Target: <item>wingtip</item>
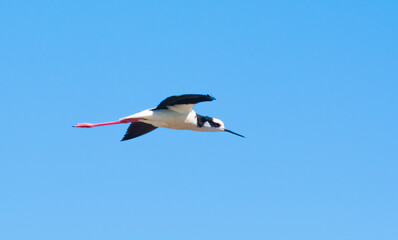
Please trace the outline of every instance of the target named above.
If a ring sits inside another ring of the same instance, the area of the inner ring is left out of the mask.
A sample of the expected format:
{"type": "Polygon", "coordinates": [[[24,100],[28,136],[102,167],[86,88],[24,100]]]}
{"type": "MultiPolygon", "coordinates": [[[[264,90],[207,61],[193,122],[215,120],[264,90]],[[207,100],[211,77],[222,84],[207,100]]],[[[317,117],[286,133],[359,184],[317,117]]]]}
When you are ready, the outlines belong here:
{"type": "Polygon", "coordinates": [[[212,101],[215,100],[217,99],[215,97],[210,95],[211,94],[207,94],[207,95],[212,101]]]}

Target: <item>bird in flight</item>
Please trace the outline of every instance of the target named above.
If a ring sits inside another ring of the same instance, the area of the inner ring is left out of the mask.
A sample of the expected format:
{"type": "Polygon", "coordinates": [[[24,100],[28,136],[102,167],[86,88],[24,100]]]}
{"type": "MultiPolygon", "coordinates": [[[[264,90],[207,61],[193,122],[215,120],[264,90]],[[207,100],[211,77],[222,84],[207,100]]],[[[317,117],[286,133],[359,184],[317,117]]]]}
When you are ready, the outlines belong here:
{"type": "Polygon", "coordinates": [[[169,97],[164,100],[155,108],[150,109],[122,118],[117,121],[101,123],[80,123],[73,126],[74,127],[85,128],[124,123],[131,123],[126,133],[121,141],[123,141],[135,138],[150,132],[159,127],[165,128],[176,129],[211,132],[228,132],[241,137],[245,137],[241,135],[225,128],[224,124],[221,120],[214,118],[197,114],[193,109],[194,104],[202,102],[215,100],[215,98],[209,95],[189,94],[174,96],[169,97]]]}

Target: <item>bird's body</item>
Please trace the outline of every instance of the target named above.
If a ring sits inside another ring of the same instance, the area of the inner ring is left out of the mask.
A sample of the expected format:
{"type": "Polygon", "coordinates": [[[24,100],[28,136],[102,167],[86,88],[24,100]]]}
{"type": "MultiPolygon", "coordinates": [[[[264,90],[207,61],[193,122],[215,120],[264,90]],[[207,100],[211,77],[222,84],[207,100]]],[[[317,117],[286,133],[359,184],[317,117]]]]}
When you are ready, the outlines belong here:
{"type": "Polygon", "coordinates": [[[192,110],[191,112],[176,112],[171,110],[161,109],[156,110],[150,109],[125,117],[120,120],[125,120],[137,118],[144,118],[140,121],[152,125],[158,127],[174,129],[198,130],[195,120],[196,113],[192,110]]]}
{"type": "Polygon", "coordinates": [[[214,118],[202,116],[196,113],[192,108],[196,103],[206,101],[212,101],[216,99],[208,95],[198,95],[188,94],[186,95],[174,96],[167,98],[159,104],[156,108],[148,109],[132,115],[122,118],[118,121],[97,124],[85,123],[75,125],[74,127],[90,128],[91,127],[115,124],[124,123],[131,123],[122,141],[137,137],[147,133],[159,127],[174,129],[212,132],[225,131],[243,137],[243,136],[226,129],[225,129],[224,124],[221,120],[214,118]]]}

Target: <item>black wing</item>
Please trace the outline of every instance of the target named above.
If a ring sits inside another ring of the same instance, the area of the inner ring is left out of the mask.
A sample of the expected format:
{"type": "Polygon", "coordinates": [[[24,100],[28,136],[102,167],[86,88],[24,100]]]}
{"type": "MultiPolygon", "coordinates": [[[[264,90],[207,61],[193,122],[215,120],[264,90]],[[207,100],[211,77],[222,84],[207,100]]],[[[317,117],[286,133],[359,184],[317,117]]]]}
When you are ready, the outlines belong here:
{"type": "Polygon", "coordinates": [[[135,123],[131,123],[126,133],[121,141],[123,141],[138,137],[145,134],[150,132],[156,129],[158,127],[153,126],[153,125],[141,122],[133,122],[135,123]]]}
{"type": "Polygon", "coordinates": [[[166,109],[168,105],[169,106],[172,106],[182,104],[195,104],[201,102],[207,101],[211,101],[215,100],[215,98],[209,95],[191,94],[184,94],[186,95],[173,96],[169,97],[164,100],[158,105],[156,109],[166,109]]]}

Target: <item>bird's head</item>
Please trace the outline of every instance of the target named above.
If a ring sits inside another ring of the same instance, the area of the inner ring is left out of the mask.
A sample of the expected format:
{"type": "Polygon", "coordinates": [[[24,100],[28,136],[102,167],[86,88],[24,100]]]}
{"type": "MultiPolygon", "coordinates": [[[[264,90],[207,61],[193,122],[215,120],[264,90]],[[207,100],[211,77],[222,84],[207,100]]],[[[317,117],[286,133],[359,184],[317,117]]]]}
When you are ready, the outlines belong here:
{"type": "Polygon", "coordinates": [[[244,136],[227,129],[225,127],[224,123],[220,119],[208,117],[206,117],[198,115],[197,116],[198,127],[202,128],[205,131],[211,132],[215,132],[222,131],[231,133],[244,138],[244,136]]]}

